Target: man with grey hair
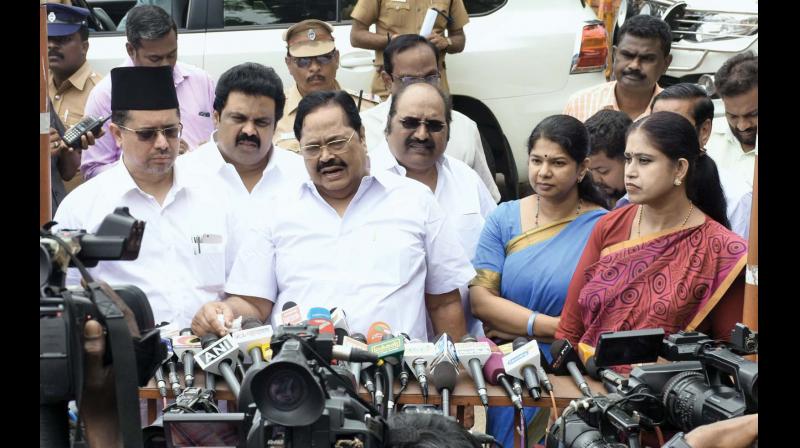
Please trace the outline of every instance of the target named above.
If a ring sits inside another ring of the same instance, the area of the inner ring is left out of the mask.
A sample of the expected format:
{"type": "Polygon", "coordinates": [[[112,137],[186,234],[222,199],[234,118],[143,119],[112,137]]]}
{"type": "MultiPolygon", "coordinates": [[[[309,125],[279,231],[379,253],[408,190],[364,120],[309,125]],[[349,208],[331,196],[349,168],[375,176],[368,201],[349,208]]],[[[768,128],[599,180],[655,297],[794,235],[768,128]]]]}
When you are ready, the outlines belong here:
{"type": "MultiPolygon", "coordinates": [[[[214,129],[214,123],[212,118],[215,84],[208,74],[200,68],[177,61],[177,26],[168,13],[158,6],[142,5],[129,10],[126,31],[127,40],[126,47],[128,57],[120,66],[172,66],[173,79],[179,102],[183,128],[180,152],[190,151],[208,140],[214,129]]],[[[80,170],[86,180],[107,169],[119,160],[121,151],[108,130],[109,122],[104,125],[105,135],[82,153],[80,170]]],[[[84,113],[95,116],[108,116],[111,111],[111,77],[106,77],[94,88],[87,101],[84,113]]]]}

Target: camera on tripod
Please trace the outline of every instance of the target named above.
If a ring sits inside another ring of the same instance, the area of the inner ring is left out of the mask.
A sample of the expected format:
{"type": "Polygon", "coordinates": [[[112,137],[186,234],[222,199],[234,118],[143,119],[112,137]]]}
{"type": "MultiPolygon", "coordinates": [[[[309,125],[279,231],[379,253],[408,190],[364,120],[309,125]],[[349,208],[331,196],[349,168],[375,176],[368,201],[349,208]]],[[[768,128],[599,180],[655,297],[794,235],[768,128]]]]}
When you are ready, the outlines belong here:
{"type": "MultiPolygon", "coordinates": [[[[138,257],[145,224],[132,218],[127,208],[119,208],[106,217],[94,235],[83,230],[62,230],[52,234],[48,228],[41,230],[40,241],[40,446],[67,446],[67,403],[71,400],[80,400],[83,387],[83,328],[88,319],[97,319],[107,332],[109,341],[103,364],[118,363],[123,365],[122,372],[137,372],[136,382],[142,386],[146,384],[165,348],[161,346],[157,329],[139,337],[132,337],[124,319],[124,312],[130,309],[139,329],[152,329],[154,325],[152,312],[145,294],[138,288],[131,286],[110,287],[104,283],[94,281],[85,267],[95,267],[100,260],[132,260],[138,257]],[[85,282],[85,287],[66,288],[68,267],[78,267],[85,282]]],[[[130,381],[123,374],[117,373],[115,381],[130,381]]]]}
{"type": "Polygon", "coordinates": [[[593,377],[602,381],[609,392],[608,396],[588,398],[573,402],[551,428],[547,438],[547,447],[591,446],[596,447],[638,446],[638,434],[641,429],[653,430],[657,427],[687,432],[699,426],[744,415],[758,412],[758,364],[740,356],[758,353],[758,335],[742,324],[737,324],[732,332],[731,343],[719,343],[698,332],[680,332],[665,338],[662,329],[618,332],[601,335],[594,356],[587,367],[593,377]],[[673,362],[634,367],[629,377],[624,377],[607,367],[655,361],[660,357],[673,362]]]}

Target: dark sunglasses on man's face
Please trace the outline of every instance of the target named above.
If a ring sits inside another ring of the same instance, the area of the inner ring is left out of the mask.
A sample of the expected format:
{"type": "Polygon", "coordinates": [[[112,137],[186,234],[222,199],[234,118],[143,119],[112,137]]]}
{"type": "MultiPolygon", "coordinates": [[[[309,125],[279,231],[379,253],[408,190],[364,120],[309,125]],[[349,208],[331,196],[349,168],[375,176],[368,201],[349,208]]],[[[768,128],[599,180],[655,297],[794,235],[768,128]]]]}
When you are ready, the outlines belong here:
{"type": "Polygon", "coordinates": [[[316,60],[319,65],[327,65],[333,60],[336,50],[329,53],[321,55],[309,57],[293,57],[293,60],[296,65],[301,68],[308,68],[311,64],[312,60],[316,60]]]}
{"type": "Polygon", "coordinates": [[[434,133],[440,132],[446,124],[444,122],[437,120],[421,120],[417,118],[413,117],[405,117],[401,119],[400,118],[400,122],[405,129],[410,130],[414,130],[418,129],[420,125],[424,124],[429,132],[434,133]]]}
{"type": "Polygon", "coordinates": [[[177,124],[177,125],[165,128],[153,128],[133,129],[120,125],[116,125],[125,130],[135,133],[139,141],[146,142],[153,141],[158,133],[163,133],[166,139],[171,140],[177,139],[181,136],[182,124],[177,124]]]}

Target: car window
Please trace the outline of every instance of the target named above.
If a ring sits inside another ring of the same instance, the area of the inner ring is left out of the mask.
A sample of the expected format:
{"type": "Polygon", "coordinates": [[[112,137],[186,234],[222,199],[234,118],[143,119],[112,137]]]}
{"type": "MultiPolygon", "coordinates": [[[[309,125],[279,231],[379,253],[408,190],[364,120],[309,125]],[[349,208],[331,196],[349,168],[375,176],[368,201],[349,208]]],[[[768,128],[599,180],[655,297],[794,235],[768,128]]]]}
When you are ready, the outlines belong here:
{"type": "Polygon", "coordinates": [[[338,21],[347,21],[352,20],[351,14],[358,0],[338,0],[340,13],[338,21]]]}
{"type": "MultiPolygon", "coordinates": [[[[92,7],[94,19],[102,23],[103,31],[125,31],[127,19],[127,14],[133,7],[141,5],[155,5],[160,7],[169,13],[175,21],[179,29],[184,29],[186,24],[185,17],[188,4],[188,0],[138,0],[134,1],[89,1],[88,5],[92,7]]],[[[91,27],[95,32],[99,27],[91,27]]],[[[90,18],[90,25],[93,20],[90,18]]]]}
{"type": "Polygon", "coordinates": [[[296,23],[306,19],[313,18],[325,21],[336,21],[336,0],[224,0],[224,24],[225,28],[234,27],[261,25],[284,24],[296,23]]]}
{"type": "Polygon", "coordinates": [[[483,15],[493,12],[503,6],[507,0],[464,0],[464,4],[467,11],[470,16],[483,15]]]}

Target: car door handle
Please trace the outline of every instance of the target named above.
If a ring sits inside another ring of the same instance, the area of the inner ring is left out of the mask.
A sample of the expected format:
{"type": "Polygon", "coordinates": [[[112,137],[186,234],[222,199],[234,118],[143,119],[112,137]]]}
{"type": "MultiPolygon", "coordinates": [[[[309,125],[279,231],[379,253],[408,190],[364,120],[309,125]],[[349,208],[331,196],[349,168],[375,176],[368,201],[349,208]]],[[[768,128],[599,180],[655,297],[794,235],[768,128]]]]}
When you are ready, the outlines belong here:
{"type": "Polygon", "coordinates": [[[355,52],[345,53],[340,59],[340,66],[346,68],[355,68],[369,66],[373,66],[374,57],[374,53],[370,51],[353,51],[355,52]]]}

